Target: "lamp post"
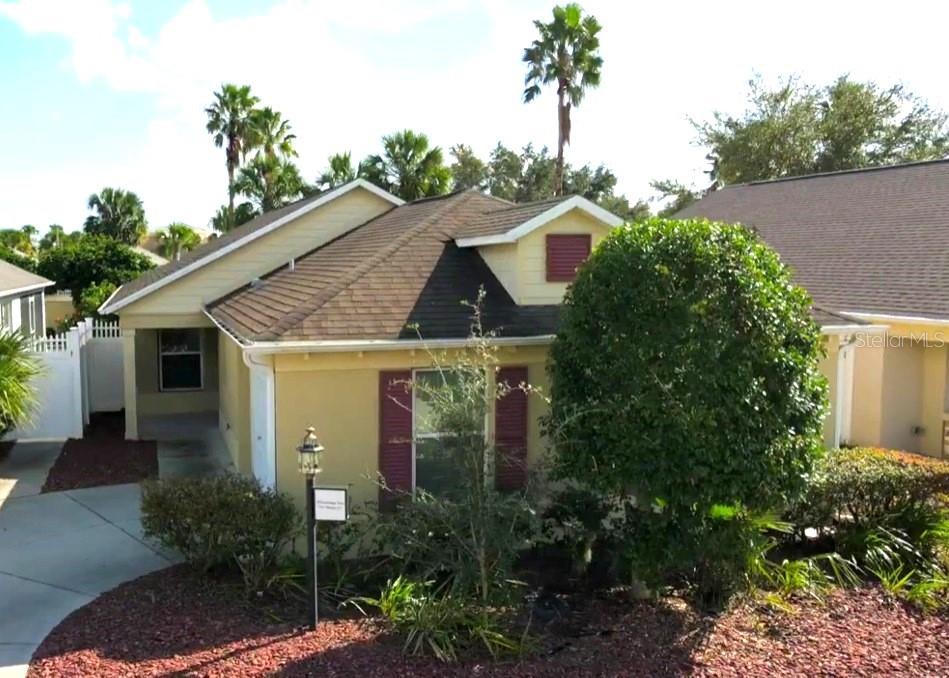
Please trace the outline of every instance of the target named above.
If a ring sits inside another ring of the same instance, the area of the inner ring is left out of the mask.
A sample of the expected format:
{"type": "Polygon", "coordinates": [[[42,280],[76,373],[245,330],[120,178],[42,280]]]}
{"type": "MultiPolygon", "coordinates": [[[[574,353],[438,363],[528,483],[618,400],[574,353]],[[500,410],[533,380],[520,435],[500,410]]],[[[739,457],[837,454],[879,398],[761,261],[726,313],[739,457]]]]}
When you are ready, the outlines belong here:
{"type": "Polygon", "coordinates": [[[306,501],[307,547],[309,614],[309,619],[312,630],[316,629],[318,622],[317,583],[316,522],[315,517],[314,478],[321,470],[319,463],[319,455],[324,449],[317,439],[314,428],[309,426],[301,445],[297,447],[299,471],[306,477],[306,501]]]}

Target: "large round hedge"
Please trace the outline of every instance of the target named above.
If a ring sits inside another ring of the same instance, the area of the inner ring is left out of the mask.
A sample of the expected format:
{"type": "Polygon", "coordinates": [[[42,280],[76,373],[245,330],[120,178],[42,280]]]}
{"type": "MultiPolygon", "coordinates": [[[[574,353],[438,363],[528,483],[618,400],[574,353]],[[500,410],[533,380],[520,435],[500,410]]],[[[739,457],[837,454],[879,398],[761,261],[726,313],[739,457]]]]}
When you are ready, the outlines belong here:
{"type": "Polygon", "coordinates": [[[556,466],[561,475],[587,481],[604,490],[633,492],[639,500],[694,510],[721,504],[754,508],[776,508],[798,491],[820,450],[826,386],[817,366],[822,353],[819,330],[809,315],[810,299],[792,280],[776,254],[747,228],[702,220],[653,219],[614,230],[595,250],[566,295],[561,328],[551,352],[552,403],[549,428],[556,450],[556,466]]]}

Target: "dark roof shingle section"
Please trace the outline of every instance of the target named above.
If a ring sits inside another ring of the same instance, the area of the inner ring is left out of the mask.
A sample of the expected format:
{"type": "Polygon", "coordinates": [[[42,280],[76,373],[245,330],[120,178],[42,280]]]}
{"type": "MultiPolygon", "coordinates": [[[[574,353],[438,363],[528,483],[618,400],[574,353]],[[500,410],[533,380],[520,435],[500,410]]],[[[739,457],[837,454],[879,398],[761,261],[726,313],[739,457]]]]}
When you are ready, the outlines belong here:
{"type": "Polygon", "coordinates": [[[212,318],[243,341],[357,340],[422,338],[426,339],[463,338],[469,335],[472,310],[461,302],[475,302],[480,286],[485,289],[484,324],[504,336],[534,336],[554,333],[559,309],[555,306],[523,307],[516,305],[475,250],[457,247],[453,241],[458,231],[498,202],[473,190],[447,197],[413,202],[390,211],[295,261],[293,271],[286,267],[209,305],[212,318]]]}
{"type": "Polygon", "coordinates": [[[17,289],[42,285],[53,285],[52,281],[23,269],[3,260],[0,260],[0,295],[5,294],[17,289]]]}
{"type": "Polygon", "coordinates": [[[111,304],[120,301],[171,274],[213,254],[249,235],[273,223],[279,219],[323,197],[325,192],[312,195],[280,208],[269,211],[242,225],[208,241],[188,252],[182,253],[180,259],[172,261],[143,273],[133,280],[124,284],[110,301],[111,304]]]}
{"type": "Polygon", "coordinates": [[[735,186],[715,191],[675,215],[680,218],[697,217],[742,224],[754,228],[793,270],[795,281],[805,287],[819,307],[834,313],[860,312],[949,319],[949,161],[933,161],[882,168],[843,172],[735,186]]]}
{"type": "Polygon", "coordinates": [[[493,209],[473,219],[455,234],[458,239],[498,235],[505,233],[554,207],[561,202],[572,197],[571,195],[567,195],[533,202],[514,205],[508,205],[493,209]]]}

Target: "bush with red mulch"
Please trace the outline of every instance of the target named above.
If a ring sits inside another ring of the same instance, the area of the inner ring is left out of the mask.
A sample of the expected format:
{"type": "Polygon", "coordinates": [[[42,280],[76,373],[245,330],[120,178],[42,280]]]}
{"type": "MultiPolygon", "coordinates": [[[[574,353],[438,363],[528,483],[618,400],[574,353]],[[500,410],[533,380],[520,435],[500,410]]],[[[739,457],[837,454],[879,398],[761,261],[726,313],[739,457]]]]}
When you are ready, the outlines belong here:
{"type": "Polygon", "coordinates": [[[298,629],[290,622],[279,622],[246,604],[227,583],[211,583],[179,565],[124,584],[70,615],[46,639],[34,655],[28,676],[197,675],[201,676],[312,675],[347,676],[535,676],[700,675],[704,676],[845,675],[945,675],[949,666],[949,619],[923,615],[887,599],[877,587],[835,592],[825,604],[800,600],[794,613],[770,612],[748,604],[716,617],[703,616],[679,600],[645,603],[592,600],[581,619],[541,639],[529,659],[449,665],[401,656],[400,643],[372,620],[337,619],[323,622],[315,633],[298,629]]]}
{"type": "Polygon", "coordinates": [[[158,471],[157,447],[155,441],[128,441],[124,439],[124,417],[122,413],[98,413],[93,415],[82,439],[69,439],[51,468],[41,491],[48,492],[77,489],[98,486],[140,482],[148,478],[157,477],[158,471]]]}

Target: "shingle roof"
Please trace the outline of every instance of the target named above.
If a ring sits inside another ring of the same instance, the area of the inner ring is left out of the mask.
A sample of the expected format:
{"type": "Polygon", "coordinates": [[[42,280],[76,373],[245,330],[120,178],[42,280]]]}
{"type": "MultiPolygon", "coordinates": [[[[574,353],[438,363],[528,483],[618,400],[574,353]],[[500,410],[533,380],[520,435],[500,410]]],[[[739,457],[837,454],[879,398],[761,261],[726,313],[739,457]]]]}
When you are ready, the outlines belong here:
{"type": "Polygon", "coordinates": [[[473,219],[464,227],[457,232],[455,237],[459,239],[503,234],[545,212],[565,200],[572,198],[572,194],[533,202],[518,204],[501,204],[495,208],[473,219]]]}
{"type": "Polygon", "coordinates": [[[679,218],[700,217],[752,226],[793,270],[796,281],[806,288],[818,306],[834,313],[855,312],[941,318],[949,318],[949,161],[931,161],[881,168],[841,172],[733,186],[716,191],[676,214],[679,218]]]}
{"type": "Polygon", "coordinates": [[[463,338],[469,334],[471,311],[462,301],[475,302],[480,286],[485,289],[484,324],[504,336],[524,337],[551,334],[556,330],[558,306],[517,306],[474,248],[459,248],[452,242],[462,228],[500,202],[473,190],[440,198],[418,201],[398,207],[296,260],[292,270],[287,266],[209,305],[208,310],[216,322],[243,341],[270,341],[415,338],[420,334],[424,339],[463,338]]]}
{"type": "Polygon", "coordinates": [[[0,259],[0,295],[4,295],[18,289],[42,286],[48,286],[54,284],[52,281],[18,267],[0,259]]]}
{"type": "Polygon", "coordinates": [[[365,181],[357,180],[336,189],[315,194],[302,199],[280,208],[269,211],[244,224],[202,244],[190,251],[182,254],[181,258],[145,272],[133,280],[123,285],[109,301],[109,306],[117,303],[178,271],[217,253],[221,250],[271,225],[280,219],[315,202],[328,197],[332,193],[344,192],[352,187],[366,185],[365,181]]]}

